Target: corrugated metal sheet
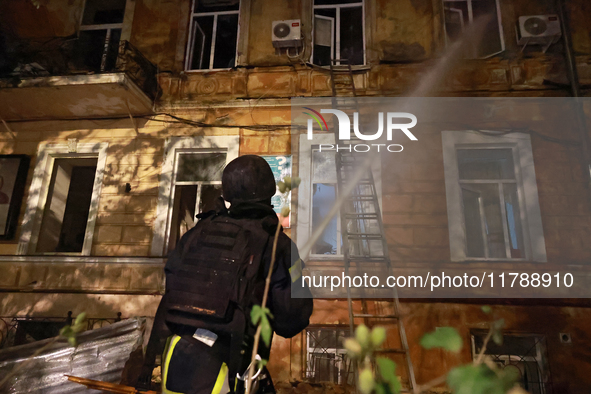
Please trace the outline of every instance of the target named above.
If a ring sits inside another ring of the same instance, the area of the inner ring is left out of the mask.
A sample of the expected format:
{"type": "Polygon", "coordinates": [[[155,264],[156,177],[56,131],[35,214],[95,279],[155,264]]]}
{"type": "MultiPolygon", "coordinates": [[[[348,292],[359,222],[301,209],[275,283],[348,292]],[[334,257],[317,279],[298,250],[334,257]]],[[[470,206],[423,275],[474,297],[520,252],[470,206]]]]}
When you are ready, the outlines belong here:
{"type": "MultiPolygon", "coordinates": [[[[86,389],[84,386],[68,381],[64,375],[71,375],[115,383],[119,383],[126,362],[129,358],[131,352],[142,344],[145,325],[145,320],[140,318],[132,318],[104,327],[84,332],[78,336],[78,347],[72,347],[64,340],[58,341],[36,356],[34,360],[29,363],[6,385],[0,389],[0,393],[98,393],[98,391],[86,389]]],[[[10,348],[0,351],[0,381],[15,367],[26,360],[37,351],[52,340],[50,339],[10,348]]]]}

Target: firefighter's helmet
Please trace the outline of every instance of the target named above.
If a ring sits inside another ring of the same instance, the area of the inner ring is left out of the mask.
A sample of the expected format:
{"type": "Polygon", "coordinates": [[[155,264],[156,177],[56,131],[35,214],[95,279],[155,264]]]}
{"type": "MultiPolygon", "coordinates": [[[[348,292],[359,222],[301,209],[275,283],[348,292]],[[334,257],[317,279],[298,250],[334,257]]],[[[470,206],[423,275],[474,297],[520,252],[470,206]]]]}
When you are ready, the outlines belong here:
{"type": "Polygon", "coordinates": [[[230,162],[223,171],[222,180],[222,193],[225,200],[231,203],[236,202],[256,202],[268,200],[276,193],[276,185],[273,173],[268,163],[264,159],[259,156],[253,155],[245,155],[237,158],[230,162]]]}

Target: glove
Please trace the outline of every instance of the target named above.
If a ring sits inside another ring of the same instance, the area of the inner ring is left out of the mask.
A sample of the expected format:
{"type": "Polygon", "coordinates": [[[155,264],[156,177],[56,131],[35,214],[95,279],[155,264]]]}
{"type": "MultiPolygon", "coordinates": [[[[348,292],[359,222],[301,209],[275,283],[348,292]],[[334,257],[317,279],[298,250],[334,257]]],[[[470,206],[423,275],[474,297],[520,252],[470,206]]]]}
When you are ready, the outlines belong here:
{"type": "Polygon", "coordinates": [[[151,383],[153,368],[153,366],[146,366],[144,365],[138,378],[135,388],[140,391],[147,391],[151,390],[151,383]]]}

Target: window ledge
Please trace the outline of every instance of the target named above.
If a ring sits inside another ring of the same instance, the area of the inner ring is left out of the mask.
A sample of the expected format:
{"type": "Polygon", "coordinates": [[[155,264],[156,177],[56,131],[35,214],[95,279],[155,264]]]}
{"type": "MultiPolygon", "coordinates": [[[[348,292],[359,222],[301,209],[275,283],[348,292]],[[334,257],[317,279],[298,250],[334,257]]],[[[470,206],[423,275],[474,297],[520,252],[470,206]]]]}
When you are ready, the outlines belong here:
{"type": "Polygon", "coordinates": [[[158,257],[104,257],[61,255],[58,256],[54,255],[49,256],[45,255],[41,256],[14,256],[0,255],[0,264],[13,263],[17,262],[30,263],[58,264],[69,263],[81,264],[82,263],[113,264],[135,264],[158,265],[164,265],[166,258],[158,257]]]}

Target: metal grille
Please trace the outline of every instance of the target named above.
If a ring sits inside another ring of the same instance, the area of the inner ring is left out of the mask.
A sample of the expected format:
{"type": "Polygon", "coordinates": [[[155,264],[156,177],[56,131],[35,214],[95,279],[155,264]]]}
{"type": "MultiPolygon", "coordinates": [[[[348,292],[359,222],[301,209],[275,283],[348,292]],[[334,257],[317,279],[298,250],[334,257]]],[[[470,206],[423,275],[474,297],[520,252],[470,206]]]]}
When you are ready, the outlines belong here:
{"type": "Polygon", "coordinates": [[[306,371],[305,375],[307,380],[315,383],[324,382],[329,382],[341,384],[354,384],[354,373],[352,364],[346,355],[346,351],[343,346],[342,342],[348,335],[348,328],[309,328],[306,330],[307,340],[307,358],[306,371]]]}
{"type": "MultiPolygon", "coordinates": [[[[503,343],[499,345],[489,342],[485,351],[485,355],[498,365],[501,369],[513,369],[518,372],[520,379],[518,382],[529,394],[553,394],[552,386],[547,364],[546,349],[546,342],[543,336],[531,334],[504,334],[503,343]]],[[[481,351],[486,332],[472,332],[472,346],[473,356],[476,357],[481,351]]]]}

